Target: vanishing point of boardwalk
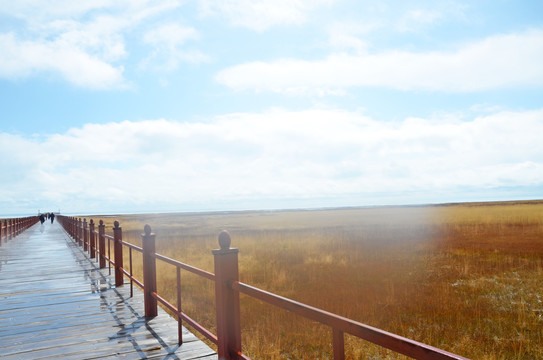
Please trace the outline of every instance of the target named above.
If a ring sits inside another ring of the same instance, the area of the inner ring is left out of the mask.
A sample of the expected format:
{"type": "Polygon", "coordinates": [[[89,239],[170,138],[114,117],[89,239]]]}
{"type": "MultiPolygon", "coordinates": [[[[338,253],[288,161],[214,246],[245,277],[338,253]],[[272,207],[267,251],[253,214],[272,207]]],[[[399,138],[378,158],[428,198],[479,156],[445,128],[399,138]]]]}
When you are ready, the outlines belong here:
{"type": "Polygon", "coordinates": [[[157,318],[145,319],[141,293],[136,290],[130,299],[130,286],[115,287],[107,269],[102,270],[73,242],[60,225],[47,223],[34,225],[0,247],[0,355],[1,359],[150,359],[217,359],[215,352],[183,328],[183,345],[177,345],[177,322],[160,309],[157,318]]]}

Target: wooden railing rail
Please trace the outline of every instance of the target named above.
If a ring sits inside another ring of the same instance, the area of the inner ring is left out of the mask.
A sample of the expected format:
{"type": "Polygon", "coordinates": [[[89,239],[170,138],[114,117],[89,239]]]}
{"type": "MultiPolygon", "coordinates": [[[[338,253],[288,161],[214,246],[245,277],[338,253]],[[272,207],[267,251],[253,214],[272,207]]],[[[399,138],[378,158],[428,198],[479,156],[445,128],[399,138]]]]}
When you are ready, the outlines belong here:
{"type": "Polygon", "coordinates": [[[417,359],[466,359],[459,356],[431,346],[402,337],[340,316],[323,310],[276,295],[240,282],[233,282],[229,284],[232,289],[277,307],[287,310],[304,317],[328,326],[332,328],[334,359],[344,359],[344,333],[350,334],[401,354],[417,359]]]}
{"type": "MultiPolygon", "coordinates": [[[[218,237],[219,249],[211,251],[214,257],[214,274],[156,253],[155,246],[155,237],[149,225],[145,225],[141,247],[122,241],[122,229],[117,221],[114,221],[113,236],[105,234],[103,220],[99,222],[98,231],[94,231],[94,225],[87,226],[86,220],[62,216],[58,216],[59,221],[76,242],[91,254],[98,254],[99,268],[104,268],[106,262],[115,268],[115,286],[123,286],[123,276],[129,277],[131,288],[134,283],[143,290],[144,295],[145,317],[156,317],[158,302],[169,310],[178,318],[178,343],[182,344],[182,320],[186,322],[217,346],[218,359],[249,359],[242,351],[239,297],[241,293],[311,320],[318,322],[331,328],[331,338],[335,360],[345,359],[344,339],[346,333],[411,358],[425,360],[469,360],[464,357],[331,313],[239,282],[238,261],[238,249],[230,248],[231,238],[227,231],[221,232],[218,237]],[[214,334],[182,311],[181,296],[181,269],[215,282],[215,295],[217,335],[214,334]],[[156,274],[156,260],[162,261],[176,268],[177,278],[177,304],[174,305],[157,293],[156,274]],[[141,254],[143,267],[143,281],[135,278],[132,272],[132,256],[134,251],[141,254]],[[129,269],[123,268],[123,246],[129,250],[129,269]],[[114,258],[112,261],[109,249],[110,239],[114,244],[114,258]],[[108,250],[106,255],[105,244],[106,238],[108,242],[108,250]]],[[[95,224],[92,219],[89,224],[95,224]]]]}
{"type": "Polygon", "coordinates": [[[2,246],[2,243],[7,241],[13,238],[18,235],[31,226],[35,224],[39,221],[39,216],[28,216],[30,217],[0,219],[0,246],[2,246]]]}

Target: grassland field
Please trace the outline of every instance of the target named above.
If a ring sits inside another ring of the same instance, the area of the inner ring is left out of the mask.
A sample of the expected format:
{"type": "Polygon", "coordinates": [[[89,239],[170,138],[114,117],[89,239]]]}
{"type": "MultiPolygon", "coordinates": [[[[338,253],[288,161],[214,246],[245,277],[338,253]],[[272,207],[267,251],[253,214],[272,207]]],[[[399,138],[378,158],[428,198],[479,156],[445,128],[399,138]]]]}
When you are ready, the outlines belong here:
{"type": "MultiPolygon", "coordinates": [[[[503,359],[543,359],[543,200],[493,203],[471,203],[430,206],[357,208],[308,210],[178,214],[151,214],[91,217],[105,220],[109,232],[115,219],[123,226],[123,239],[139,246],[144,225],[148,223],[156,234],[157,252],[213,273],[212,249],[218,248],[217,236],[224,228],[231,233],[233,247],[239,248],[240,281],[257,287],[472,359],[492,360],[503,359]]],[[[241,296],[243,352],[255,359],[332,359],[330,329],[247,297],[241,296]]],[[[182,278],[182,311],[215,332],[214,283],[183,271],[182,278]]],[[[346,335],[346,358],[351,359],[403,359],[407,358],[346,335]]],[[[175,270],[171,265],[158,263],[159,292],[175,303],[175,270]]],[[[134,257],[134,273],[141,278],[141,261],[134,257]]]]}

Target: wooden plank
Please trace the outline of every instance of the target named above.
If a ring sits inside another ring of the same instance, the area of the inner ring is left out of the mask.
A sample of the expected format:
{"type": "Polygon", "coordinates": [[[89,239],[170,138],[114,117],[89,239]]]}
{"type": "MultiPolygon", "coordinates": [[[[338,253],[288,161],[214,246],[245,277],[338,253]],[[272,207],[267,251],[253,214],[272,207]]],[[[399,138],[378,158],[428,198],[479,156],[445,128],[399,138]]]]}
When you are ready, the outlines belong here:
{"type": "Polygon", "coordinates": [[[60,226],[56,224],[35,225],[0,248],[0,352],[2,359],[111,359],[121,357],[125,359],[217,359],[215,352],[187,330],[183,329],[183,345],[177,345],[177,322],[160,308],[158,317],[151,319],[145,319],[141,292],[136,288],[131,299],[129,284],[116,288],[107,270],[99,270],[95,261],[90,259],[67,235],[60,226]]]}

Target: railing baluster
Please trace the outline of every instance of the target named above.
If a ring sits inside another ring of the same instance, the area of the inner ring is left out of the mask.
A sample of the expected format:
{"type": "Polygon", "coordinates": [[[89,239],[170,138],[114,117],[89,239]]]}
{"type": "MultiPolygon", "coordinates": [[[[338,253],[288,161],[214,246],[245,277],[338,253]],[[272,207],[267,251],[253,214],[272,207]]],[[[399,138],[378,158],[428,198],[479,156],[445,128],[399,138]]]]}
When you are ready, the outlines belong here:
{"type": "Polygon", "coordinates": [[[337,329],[333,328],[333,350],[334,360],[344,360],[345,358],[344,341],[344,333],[341,331],[337,329]]]}
{"type": "Polygon", "coordinates": [[[111,246],[110,237],[107,237],[107,254],[108,262],[107,260],[108,266],[109,275],[111,275],[111,246]]]}
{"type": "Polygon", "coordinates": [[[88,233],[87,222],[86,217],[83,221],[83,230],[82,228],[83,236],[83,249],[86,253],[88,250],[88,233]]]}
{"type": "Polygon", "coordinates": [[[153,317],[157,316],[157,300],[153,295],[157,290],[156,276],[155,241],[155,234],[151,232],[151,228],[149,225],[145,225],[143,234],[142,235],[143,261],[144,294],[145,316],[148,317],[153,317]]]}
{"type": "Polygon", "coordinates": [[[133,295],[133,269],[132,252],[132,248],[129,248],[129,265],[130,287],[130,296],[132,299],[133,295]]]}
{"type": "Polygon", "coordinates": [[[124,278],[122,270],[123,266],[122,243],[122,229],[119,225],[119,221],[115,221],[113,229],[114,235],[114,241],[115,275],[115,286],[122,286],[124,282],[124,278]]]}
{"type": "Polygon", "coordinates": [[[99,251],[100,255],[99,262],[99,266],[101,269],[106,267],[106,262],[105,255],[106,257],[105,246],[105,226],[102,219],[101,221],[100,219],[98,228],[99,236],[99,251]]]}
{"type": "Polygon", "coordinates": [[[181,292],[181,271],[180,273],[181,268],[178,266],[176,266],[177,274],[176,274],[177,296],[177,304],[178,314],[177,312],[178,320],[178,344],[181,345],[183,344],[182,331],[182,318],[181,314],[182,314],[181,292]]]}
{"type": "Polygon", "coordinates": [[[77,238],[79,246],[82,246],[82,236],[82,220],[80,217],[78,221],[77,234],[77,238]]]}
{"type": "Polygon", "coordinates": [[[96,245],[95,236],[95,224],[93,220],[94,219],[91,219],[89,225],[90,245],[90,258],[94,259],[95,257],[95,243],[96,245]]]}

